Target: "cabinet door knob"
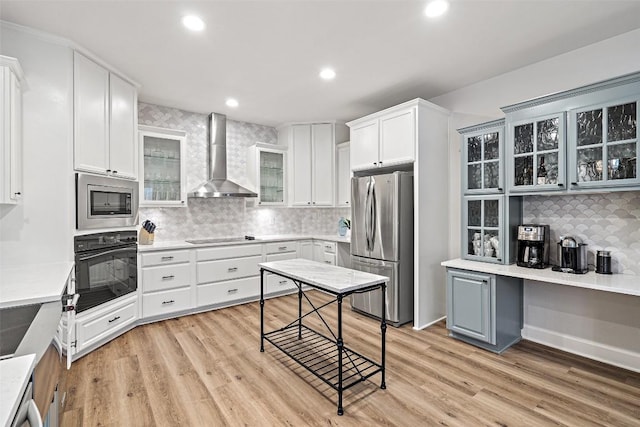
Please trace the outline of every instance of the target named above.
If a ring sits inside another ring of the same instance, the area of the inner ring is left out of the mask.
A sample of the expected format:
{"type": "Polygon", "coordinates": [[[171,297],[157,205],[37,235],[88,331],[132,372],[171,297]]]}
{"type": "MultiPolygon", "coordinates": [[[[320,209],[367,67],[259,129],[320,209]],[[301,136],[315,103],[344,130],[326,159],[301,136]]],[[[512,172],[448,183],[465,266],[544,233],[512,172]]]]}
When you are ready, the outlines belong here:
{"type": "Polygon", "coordinates": [[[21,192],[15,192],[14,195],[19,195],[17,196],[21,195],[21,192]]]}
{"type": "Polygon", "coordinates": [[[117,174],[119,172],[117,170],[113,170],[112,172],[113,174],[117,174]]]}
{"type": "Polygon", "coordinates": [[[308,204],[311,204],[311,202],[308,202],[308,204]]]}
{"type": "Polygon", "coordinates": [[[109,173],[111,172],[111,169],[107,169],[106,172],[109,173]]]}
{"type": "Polygon", "coordinates": [[[571,182],[572,187],[573,186],[576,186],[577,184],[577,182],[571,182]]]}
{"type": "Polygon", "coordinates": [[[372,164],[376,165],[379,163],[375,162],[372,164]]]}
{"type": "Polygon", "coordinates": [[[314,204],[316,204],[315,200],[313,203],[314,204]]]}
{"type": "Polygon", "coordinates": [[[559,188],[560,187],[563,187],[565,185],[562,183],[558,183],[559,188]]]}

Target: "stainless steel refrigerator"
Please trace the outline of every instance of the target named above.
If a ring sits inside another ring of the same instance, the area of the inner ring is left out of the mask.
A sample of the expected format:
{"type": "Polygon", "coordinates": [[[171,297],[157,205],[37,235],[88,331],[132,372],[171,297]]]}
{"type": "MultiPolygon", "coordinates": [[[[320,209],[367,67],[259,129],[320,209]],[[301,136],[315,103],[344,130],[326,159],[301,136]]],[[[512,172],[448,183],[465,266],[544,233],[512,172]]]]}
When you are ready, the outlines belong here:
{"type": "MultiPolygon", "coordinates": [[[[386,296],[386,318],[391,325],[398,326],[413,320],[414,271],[413,254],[413,174],[409,172],[393,172],[395,173],[352,178],[351,185],[352,216],[351,253],[352,268],[389,277],[386,296]]],[[[354,310],[379,318],[381,317],[381,292],[378,290],[351,296],[351,305],[354,310]]]]}

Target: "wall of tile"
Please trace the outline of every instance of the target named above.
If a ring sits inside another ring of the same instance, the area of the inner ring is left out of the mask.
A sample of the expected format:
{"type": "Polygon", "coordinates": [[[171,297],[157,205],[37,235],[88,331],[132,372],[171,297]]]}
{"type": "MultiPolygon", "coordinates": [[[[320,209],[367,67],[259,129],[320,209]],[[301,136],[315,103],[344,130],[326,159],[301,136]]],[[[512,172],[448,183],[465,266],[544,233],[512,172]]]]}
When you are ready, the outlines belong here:
{"type": "Polygon", "coordinates": [[[533,223],[550,224],[551,262],[555,263],[557,252],[556,244],[561,235],[570,235],[578,237],[587,245],[589,263],[595,265],[595,255],[597,250],[611,250],[613,272],[640,275],[640,192],[629,191],[602,194],[559,196],[531,196],[524,199],[524,212],[523,219],[525,223],[533,223]]]}
{"type": "MultiPolygon", "coordinates": [[[[179,240],[195,238],[235,236],[249,234],[336,234],[338,221],[341,216],[350,217],[350,208],[272,208],[252,206],[243,199],[216,198],[212,199],[189,199],[187,208],[140,208],[140,220],[150,219],[157,224],[156,237],[157,241],[179,240]]],[[[208,115],[140,102],[138,107],[139,117],[139,124],[181,130],[187,132],[186,166],[188,189],[194,188],[207,178],[207,137],[208,115]]],[[[247,148],[257,142],[277,144],[277,132],[275,128],[257,124],[227,120],[227,172],[230,179],[245,187],[250,185],[246,177],[246,164],[247,148]]]]}

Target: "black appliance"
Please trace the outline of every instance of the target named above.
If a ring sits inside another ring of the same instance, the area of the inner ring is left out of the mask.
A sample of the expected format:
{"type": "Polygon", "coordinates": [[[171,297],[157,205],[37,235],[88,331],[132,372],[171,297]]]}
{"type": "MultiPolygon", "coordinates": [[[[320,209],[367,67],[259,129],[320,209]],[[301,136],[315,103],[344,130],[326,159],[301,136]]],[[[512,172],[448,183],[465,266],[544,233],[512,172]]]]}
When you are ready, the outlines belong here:
{"type": "Polygon", "coordinates": [[[76,312],[81,312],[137,290],[137,234],[135,230],[127,231],[98,233],[78,236],[74,236],[76,284],[76,293],[80,295],[76,308],[76,312]]]}
{"type": "Polygon", "coordinates": [[[549,266],[549,225],[537,225],[531,224],[529,225],[522,225],[518,226],[517,257],[517,265],[523,267],[543,269],[549,266]]]}
{"type": "Polygon", "coordinates": [[[586,250],[587,244],[581,243],[578,238],[570,236],[561,236],[560,240],[557,244],[558,248],[558,265],[553,267],[553,271],[558,271],[577,274],[584,274],[588,272],[587,258],[587,254],[586,250]]]}

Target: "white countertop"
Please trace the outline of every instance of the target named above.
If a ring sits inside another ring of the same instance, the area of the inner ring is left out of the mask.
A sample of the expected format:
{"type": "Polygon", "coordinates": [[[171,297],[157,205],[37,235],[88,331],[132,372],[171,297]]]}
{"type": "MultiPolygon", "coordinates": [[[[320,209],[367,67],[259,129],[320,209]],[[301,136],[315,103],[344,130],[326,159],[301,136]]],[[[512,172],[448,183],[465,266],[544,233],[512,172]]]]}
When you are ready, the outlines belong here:
{"type": "Polygon", "coordinates": [[[74,262],[60,262],[43,264],[9,266],[0,268],[0,308],[43,303],[59,300],[65,289],[70,274],[74,266],[74,262]]]}
{"type": "Polygon", "coordinates": [[[276,273],[280,273],[286,276],[331,292],[340,293],[348,292],[389,281],[388,277],[340,267],[317,262],[305,259],[298,258],[294,259],[259,263],[259,266],[269,271],[276,273]]]}
{"type": "MultiPolygon", "coordinates": [[[[151,245],[138,245],[138,252],[149,252],[165,250],[180,249],[185,249],[220,246],[229,246],[250,244],[254,244],[298,240],[307,240],[311,239],[329,241],[340,243],[350,243],[350,237],[344,237],[337,235],[269,235],[255,236],[255,240],[242,240],[230,242],[195,244],[189,243],[183,240],[175,241],[158,241],[151,245]]],[[[198,239],[207,237],[197,237],[198,239]]]]}
{"type": "Polygon", "coordinates": [[[640,277],[632,275],[620,274],[603,275],[591,271],[585,274],[578,274],[555,272],[551,268],[543,269],[536,269],[521,267],[514,264],[510,265],[504,265],[465,260],[459,258],[442,262],[442,266],[474,271],[512,277],[536,281],[570,286],[636,296],[640,296],[640,277]]]}
{"type": "Polygon", "coordinates": [[[0,426],[10,426],[17,411],[32,372],[35,366],[35,354],[32,354],[23,356],[0,360],[0,426]]]}

